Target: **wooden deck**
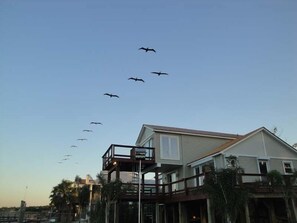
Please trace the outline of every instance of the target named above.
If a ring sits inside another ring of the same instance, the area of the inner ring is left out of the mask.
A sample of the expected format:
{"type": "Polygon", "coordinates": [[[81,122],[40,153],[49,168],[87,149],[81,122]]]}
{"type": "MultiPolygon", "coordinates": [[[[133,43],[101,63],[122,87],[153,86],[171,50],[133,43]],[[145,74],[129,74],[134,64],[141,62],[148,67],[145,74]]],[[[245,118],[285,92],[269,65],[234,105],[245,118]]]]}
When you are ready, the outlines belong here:
{"type": "Polygon", "coordinates": [[[105,153],[102,157],[103,161],[103,165],[102,170],[104,170],[111,171],[114,167],[116,163],[120,163],[121,164],[120,171],[132,171],[133,167],[139,162],[135,157],[135,150],[138,149],[142,149],[146,151],[146,153],[145,158],[141,161],[144,168],[146,168],[150,166],[155,164],[155,149],[150,147],[142,147],[123,145],[112,144],[105,153]]]}
{"type": "MultiPolygon", "coordinates": [[[[204,175],[202,174],[201,174],[187,178],[181,179],[175,182],[164,184],[141,184],[141,197],[142,201],[146,201],[163,203],[167,203],[189,201],[195,200],[206,199],[207,197],[203,189],[203,185],[193,186],[193,181],[204,175]],[[178,189],[172,190],[175,186],[173,186],[178,184],[178,189]]],[[[272,186],[266,181],[246,182],[243,180],[247,177],[261,178],[265,179],[266,176],[262,174],[241,174],[241,182],[235,187],[246,189],[249,193],[251,197],[264,198],[276,198],[283,197],[286,190],[284,186],[272,186]]],[[[138,193],[139,189],[138,184],[126,184],[130,189],[122,196],[121,200],[127,200],[134,201],[138,200],[138,193]]],[[[297,183],[290,188],[295,193],[297,193],[297,183]]],[[[285,175],[284,178],[287,178],[291,176],[285,175]]]]}
{"type": "MultiPolygon", "coordinates": [[[[143,179],[141,183],[141,200],[146,201],[164,203],[188,201],[208,198],[203,189],[203,185],[198,183],[203,181],[205,174],[199,174],[170,183],[158,184],[145,184],[143,179]]],[[[135,149],[140,149],[145,150],[145,156],[141,161],[143,169],[151,169],[153,173],[155,164],[155,149],[150,147],[142,147],[123,145],[112,144],[102,157],[103,161],[103,168],[101,169],[108,171],[109,178],[110,180],[110,175],[113,171],[117,171],[117,177],[119,177],[119,172],[122,171],[134,172],[139,162],[136,158],[135,153],[135,149]]],[[[239,188],[246,189],[252,197],[259,197],[257,198],[266,197],[283,197],[285,188],[282,186],[271,186],[267,181],[267,175],[250,173],[242,173],[239,178],[237,187],[239,188]]],[[[129,183],[129,190],[122,196],[121,200],[132,201],[138,201],[139,186],[138,183],[136,184],[129,183]]],[[[297,183],[296,185],[290,187],[292,191],[297,194],[297,183]]],[[[288,182],[289,175],[283,175],[284,182],[288,182]]]]}

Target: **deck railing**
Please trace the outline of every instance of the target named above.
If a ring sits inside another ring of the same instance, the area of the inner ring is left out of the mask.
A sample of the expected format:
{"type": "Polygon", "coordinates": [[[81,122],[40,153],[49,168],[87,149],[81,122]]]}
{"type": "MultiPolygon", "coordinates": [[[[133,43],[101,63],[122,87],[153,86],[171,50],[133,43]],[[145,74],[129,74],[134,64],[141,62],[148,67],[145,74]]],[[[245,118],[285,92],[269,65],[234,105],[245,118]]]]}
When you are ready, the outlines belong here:
{"type": "Polygon", "coordinates": [[[155,160],[155,149],[151,147],[146,147],[132,146],[124,145],[112,144],[105,153],[102,157],[103,161],[103,170],[104,170],[110,165],[111,165],[114,160],[133,160],[135,157],[135,150],[138,149],[143,149],[146,151],[146,155],[145,156],[144,161],[150,161],[154,162],[155,160]]]}
{"type": "MultiPolygon", "coordinates": [[[[150,199],[152,200],[163,199],[167,197],[183,196],[185,197],[194,193],[203,194],[203,184],[199,183],[204,176],[203,174],[199,174],[191,177],[181,179],[177,181],[169,183],[157,184],[141,184],[141,197],[144,199],[150,199]]],[[[245,173],[239,175],[239,179],[236,186],[247,189],[253,193],[277,193],[282,194],[284,187],[275,185],[271,185],[268,181],[267,175],[263,174],[249,174],[245,173]]],[[[132,198],[132,199],[138,196],[139,188],[138,184],[130,184],[129,188],[124,196],[127,199],[132,198]]],[[[290,189],[294,190],[297,194],[297,184],[293,184],[290,189]]],[[[283,175],[284,181],[293,176],[289,175],[283,175]]]]}

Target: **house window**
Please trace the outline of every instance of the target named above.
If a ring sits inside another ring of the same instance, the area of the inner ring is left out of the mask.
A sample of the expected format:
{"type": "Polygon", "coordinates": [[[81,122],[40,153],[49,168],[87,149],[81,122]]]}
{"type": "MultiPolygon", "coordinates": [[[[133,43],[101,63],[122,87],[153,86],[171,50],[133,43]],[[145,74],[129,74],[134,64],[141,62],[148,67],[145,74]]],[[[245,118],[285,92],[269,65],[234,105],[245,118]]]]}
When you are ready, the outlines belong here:
{"type": "Polygon", "coordinates": [[[178,137],[175,136],[161,135],[160,139],[160,155],[161,159],[165,159],[178,160],[180,159],[179,144],[179,142],[178,137]]]}
{"type": "Polygon", "coordinates": [[[292,174],[293,172],[293,165],[291,161],[283,161],[283,166],[285,175],[286,174],[292,174]]]}
{"type": "Polygon", "coordinates": [[[195,175],[200,175],[198,176],[197,176],[195,186],[200,186],[204,184],[204,180],[206,175],[212,171],[214,170],[214,162],[212,161],[205,163],[195,168],[195,175]]]}
{"type": "Polygon", "coordinates": [[[178,188],[178,184],[174,182],[178,181],[177,180],[177,176],[176,172],[174,172],[167,175],[168,182],[171,186],[171,190],[174,191],[176,191],[178,188]]]}

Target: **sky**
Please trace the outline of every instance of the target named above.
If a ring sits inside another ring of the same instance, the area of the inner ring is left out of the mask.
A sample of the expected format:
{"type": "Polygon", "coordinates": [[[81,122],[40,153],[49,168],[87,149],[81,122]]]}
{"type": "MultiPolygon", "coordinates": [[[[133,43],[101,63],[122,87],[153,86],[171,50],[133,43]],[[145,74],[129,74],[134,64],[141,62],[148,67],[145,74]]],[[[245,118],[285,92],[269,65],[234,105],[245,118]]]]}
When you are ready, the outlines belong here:
{"type": "Polygon", "coordinates": [[[48,205],[51,189],[64,179],[73,180],[77,175],[83,178],[89,173],[94,179],[102,169],[102,156],[111,144],[134,145],[143,124],[150,124],[238,134],[245,134],[263,126],[270,130],[277,126],[278,136],[291,145],[297,142],[297,1],[293,0],[169,0],[128,0],[124,1],[76,0],[0,0],[0,193],[0,206],[19,206],[21,200],[26,200],[27,206],[48,205]],[[154,48],[157,53],[139,50],[140,46],[154,48]],[[108,98],[104,93],[118,94],[120,98],[108,98]],[[161,71],[169,74],[158,76],[150,72],[161,71]],[[130,77],[142,78],[145,82],[134,82],[130,77]],[[90,125],[91,121],[102,122],[103,125],[90,125]],[[86,128],[93,132],[83,132],[86,128]],[[84,137],[87,141],[77,141],[84,137]]]}

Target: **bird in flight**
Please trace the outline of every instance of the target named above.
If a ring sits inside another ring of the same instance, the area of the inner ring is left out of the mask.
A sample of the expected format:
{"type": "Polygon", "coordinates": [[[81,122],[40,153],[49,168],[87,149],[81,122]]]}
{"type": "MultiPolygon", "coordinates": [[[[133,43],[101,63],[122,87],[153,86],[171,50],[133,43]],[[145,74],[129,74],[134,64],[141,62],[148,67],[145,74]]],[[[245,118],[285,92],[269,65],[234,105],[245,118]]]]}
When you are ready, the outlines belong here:
{"type": "Polygon", "coordinates": [[[63,156],[68,157],[72,156],[73,155],[67,154],[63,156]]]}
{"type": "Polygon", "coordinates": [[[76,140],[83,141],[88,140],[85,138],[81,138],[76,140]]]}
{"type": "Polygon", "coordinates": [[[76,148],[78,146],[75,145],[71,145],[71,148],[76,148]]]}
{"type": "Polygon", "coordinates": [[[100,122],[90,122],[90,124],[99,125],[97,124],[104,125],[100,122]]]}
{"type": "Polygon", "coordinates": [[[138,49],[140,50],[144,50],[146,52],[151,51],[156,53],[155,49],[151,48],[148,48],[142,47],[138,49]]]}
{"type": "Polygon", "coordinates": [[[92,130],[86,129],[84,130],[82,131],[84,132],[94,132],[92,130]]]}
{"type": "Polygon", "coordinates": [[[103,94],[110,97],[110,98],[114,97],[119,98],[119,96],[114,94],[107,93],[103,94]]]}
{"type": "Polygon", "coordinates": [[[168,73],[162,72],[152,72],[151,73],[159,75],[157,76],[163,75],[168,75],[168,73]]]}
{"type": "Polygon", "coordinates": [[[131,77],[127,79],[130,80],[134,80],[135,82],[140,81],[141,82],[145,82],[143,79],[131,77]]]}

